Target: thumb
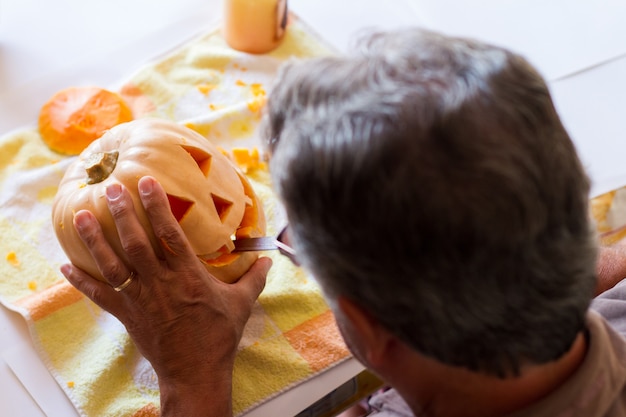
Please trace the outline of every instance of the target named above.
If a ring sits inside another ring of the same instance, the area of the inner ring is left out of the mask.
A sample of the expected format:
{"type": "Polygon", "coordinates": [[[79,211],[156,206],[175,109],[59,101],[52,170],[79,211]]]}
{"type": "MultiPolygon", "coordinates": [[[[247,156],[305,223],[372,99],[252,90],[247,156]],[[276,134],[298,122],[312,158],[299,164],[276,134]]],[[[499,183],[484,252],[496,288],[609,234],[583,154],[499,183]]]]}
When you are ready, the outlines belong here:
{"type": "Polygon", "coordinates": [[[260,257],[250,268],[234,285],[238,287],[241,291],[246,293],[250,297],[250,301],[253,302],[257,299],[264,288],[268,272],[272,265],[272,260],[267,257],[260,257]]]}

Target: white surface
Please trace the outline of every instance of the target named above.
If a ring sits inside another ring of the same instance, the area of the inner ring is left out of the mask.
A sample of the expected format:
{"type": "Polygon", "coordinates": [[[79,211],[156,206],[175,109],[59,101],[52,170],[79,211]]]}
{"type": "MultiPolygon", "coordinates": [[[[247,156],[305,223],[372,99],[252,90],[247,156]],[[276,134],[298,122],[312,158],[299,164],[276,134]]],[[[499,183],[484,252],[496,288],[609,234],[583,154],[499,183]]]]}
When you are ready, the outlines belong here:
{"type": "MultiPolygon", "coordinates": [[[[39,358],[34,350],[25,343],[21,345],[16,345],[2,353],[2,357],[30,394],[32,398],[43,414],[47,416],[62,415],[66,417],[71,417],[77,415],[74,407],[53,378],[39,358]]],[[[29,416],[35,416],[33,410],[28,410],[28,414],[19,414],[27,412],[25,410],[13,410],[12,416],[20,415],[29,416]]]]}
{"type": "Polygon", "coordinates": [[[71,86],[82,85],[114,86],[136,71],[142,64],[163,54],[206,28],[219,17],[220,2],[215,0],[111,0],[104,2],[86,2],[78,0],[54,0],[42,2],[37,0],[0,0],[0,72],[0,134],[35,122],[40,106],[58,90],[71,86]]]}
{"type": "Polygon", "coordinates": [[[530,61],[535,63],[543,74],[551,81],[626,53],[626,27],[623,23],[626,19],[626,2],[619,0],[549,0],[476,0],[470,1],[448,0],[410,0],[415,9],[432,27],[450,34],[474,37],[511,48],[525,55],[530,61]]]}
{"type": "MultiPolygon", "coordinates": [[[[592,177],[595,194],[626,184],[626,166],[620,156],[626,153],[626,80],[626,58],[618,58],[626,52],[626,27],[618,24],[626,20],[626,3],[620,1],[556,0],[477,0],[469,2],[461,0],[290,0],[290,7],[324,38],[342,50],[347,50],[354,34],[363,28],[377,27],[387,29],[414,24],[418,24],[456,34],[473,36],[518,50],[528,57],[550,80],[556,104],[592,177]]],[[[113,87],[146,63],[208,28],[219,16],[220,0],[112,0],[105,2],[73,0],[0,0],[0,134],[35,122],[40,105],[55,92],[70,85],[93,84],[113,87]]],[[[37,417],[45,415],[21,383],[42,385],[30,388],[46,408],[53,407],[48,416],[71,416],[66,399],[35,356],[23,319],[15,313],[0,307],[0,352],[4,360],[0,361],[0,416],[37,417]],[[8,359],[20,379],[7,365],[8,359]],[[42,388],[46,395],[35,394],[42,388]]],[[[252,416],[289,415],[299,411],[362,368],[354,361],[349,361],[252,412],[252,416]]]]}
{"type": "MultiPolygon", "coordinates": [[[[21,417],[44,417],[46,416],[17,377],[11,370],[7,363],[3,359],[4,354],[19,349],[32,354],[33,350],[29,343],[30,340],[24,319],[19,314],[4,308],[0,308],[0,347],[0,390],[0,415],[4,416],[21,417]]],[[[39,359],[30,361],[24,357],[23,363],[27,364],[31,362],[38,366],[42,367],[43,365],[39,359]]],[[[43,378],[49,375],[44,369],[43,378]]],[[[58,387],[52,386],[51,389],[59,389],[58,387]]],[[[72,413],[67,416],[72,417],[72,413]]]]}
{"type": "Polygon", "coordinates": [[[595,196],[619,187],[626,185],[626,58],[620,58],[588,71],[582,72],[574,76],[559,80],[552,84],[553,97],[564,124],[574,139],[584,164],[593,181],[591,195],[595,196]]]}

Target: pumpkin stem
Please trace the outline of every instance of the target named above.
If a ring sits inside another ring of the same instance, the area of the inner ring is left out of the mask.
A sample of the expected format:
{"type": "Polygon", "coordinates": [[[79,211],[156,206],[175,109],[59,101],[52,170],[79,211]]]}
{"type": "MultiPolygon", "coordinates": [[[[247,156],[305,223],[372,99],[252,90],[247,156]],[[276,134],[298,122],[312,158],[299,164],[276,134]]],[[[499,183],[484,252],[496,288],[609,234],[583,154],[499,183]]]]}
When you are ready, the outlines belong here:
{"type": "Polygon", "coordinates": [[[87,184],[95,184],[104,181],[114,170],[118,159],[119,153],[118,151],[112,151],[108,152],[99,152],[91,154],[86,158],[84,163],[87,174],[87,184]]]}

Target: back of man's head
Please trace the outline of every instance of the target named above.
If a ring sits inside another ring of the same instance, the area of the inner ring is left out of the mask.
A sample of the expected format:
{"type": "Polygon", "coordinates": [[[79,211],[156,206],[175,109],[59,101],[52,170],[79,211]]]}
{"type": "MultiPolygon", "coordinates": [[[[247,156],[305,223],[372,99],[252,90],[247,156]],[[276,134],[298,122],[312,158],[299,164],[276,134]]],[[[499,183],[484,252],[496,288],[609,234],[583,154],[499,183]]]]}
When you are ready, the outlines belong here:
{"type": "Polygon", "coordinates": [[[449,364],[498,375],[516,374],[525,363],[544,363],[563,355],[584,325],[584,317],[595,282],[595,243],[588,219],[588,181],[572,143],[558,117],[543,79],[524,59],[505,50],[477,42],[450,38],[415,29],[371,36],[358,54],[348,57],[330,57],[287,65],[282,71],[270,97],[266,129],[273,151],[271,166],[277,190],[284,200],[293,231],[293,241],[304,263],[320,281],[331,298],[342,295],[366,309],[390,331],[422,353],[449,364]]]}

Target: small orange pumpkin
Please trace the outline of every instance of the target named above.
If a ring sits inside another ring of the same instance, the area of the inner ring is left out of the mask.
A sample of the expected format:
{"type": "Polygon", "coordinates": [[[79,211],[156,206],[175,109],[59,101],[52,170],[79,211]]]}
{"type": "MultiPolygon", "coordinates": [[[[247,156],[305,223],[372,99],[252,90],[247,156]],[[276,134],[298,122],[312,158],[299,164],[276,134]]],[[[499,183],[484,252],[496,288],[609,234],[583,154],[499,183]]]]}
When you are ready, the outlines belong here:
{"type": "Polygon", "coordinates": [[[91,256],[73,227],[73,216],[79,210],[88,209],[98,218],[106,238],[119,257],[132,269],[120,243],[115,225],[106,203],[105,190],[109,184],[120,183],[130,191],[139,219],[147,231],[156,252],[162,254],[163,246],[157,242],[141,204],[137,190],[138,179],[149,174],[159,181],[167,193],[172,211],[190,242],[196,254],[200,255],[208,271],[224,282],[233,282],[243,274],[259,256],[256,252],[231,253],[234,247],[233,238],[257,237],[265,235],[266,225],[262,205],[247,179],[234,164],[206,139],[192,130],[170,121],[147,118],[136,120],[118,125],[90,144],[68,168],[59,186],[52,208],[53,225],[59,242],[72,263],[99,279],[104,280],[91,256]]]}

